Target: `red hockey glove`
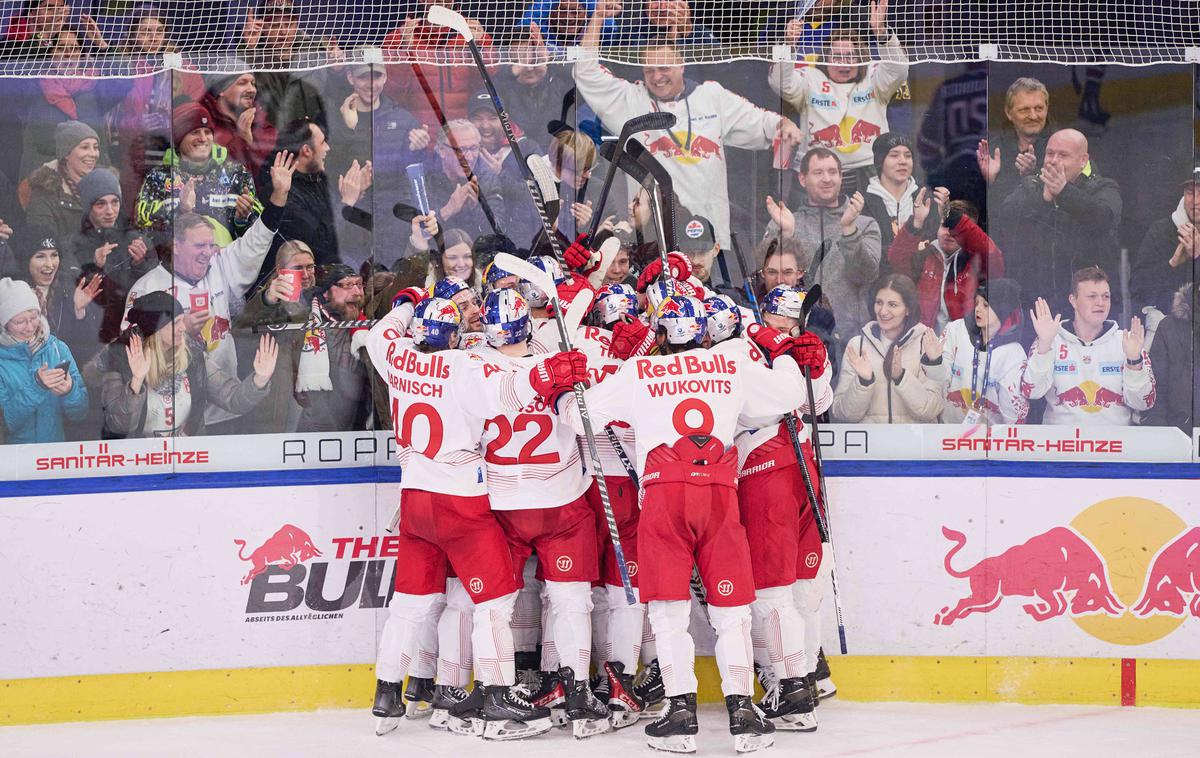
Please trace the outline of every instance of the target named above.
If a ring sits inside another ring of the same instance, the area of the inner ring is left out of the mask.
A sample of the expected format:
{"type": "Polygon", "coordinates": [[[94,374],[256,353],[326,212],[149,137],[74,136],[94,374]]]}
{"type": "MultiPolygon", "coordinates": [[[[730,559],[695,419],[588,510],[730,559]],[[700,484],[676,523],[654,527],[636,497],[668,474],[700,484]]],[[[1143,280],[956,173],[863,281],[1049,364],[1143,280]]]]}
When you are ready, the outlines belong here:
{"type": "Polygon", "coordinates": [[[750,324],[746,330],[748,338],[764,352],[772,361],[782,355],[792,352],[796,344],[794,340],[776,329],[758,324],[750,324]]]}
{"type": "MultiPolygon", "coordinates": [[[[672,252],[667,255],[670,277],[680,281],[687,280],[692,274],[692,268],[690,260],[682,254],[677,252],[672,252]]],[[[637,291],[644,292],[655,281],[659,278],[662,272],[662,263],[661,258],[655,258],[642,271],[637,283],[637,291]]]]}
{"type": "MultiPolygon", "coordinates": [[[[570,303],[585,290],[591,292],[594,299],[595,291],[591,286],[584,275],[580,274],[574,274],[569,276],[557,285],[557,298],[562,303],[564,308],[568,308],[570,303]]],[[[554,316],[552,303],[548,310],[552,316],[554,316]]]]}
{"type": "Polygon", "coordinates": [[[601,260],[599,252],[589,249],[587,233],[581,233],[577,238],[564,252],[564,259],[568,266],[585,277],[596,271],[599,267],[601,260]]]}
{"type": "Polygon", "coordinates": [[[827,360],[827,350],[822,340],[815,334],[811,332],[804,332],[798,337],[794,339],[794,346],[791,351],[791,355],[802,369],[808,367],[811,379],[817,379],[823,374],[827,360]]]}
{"type": "Polygon", "coordinates": [[[553,354],[536,365],[530,372],[530,380],[533,390],[552,407],[563,393],[571,391],[575,384],[587,381],[587,360],[583,353],[577,350],[553,354]]]}
{"type": "Polygon", "coordinates": [[[409,287],[399,291],[393,298],[392,303],[392,309],[406,302],[416,305],[430,297],[429,292],[423,288],[417,287],[409,287]]]}
{"type": "Polygon", "coordinates": [[[655,343],[655,336],[648,326],[636,319],[629,321],[619,321],[613,325],[610,351],[613,356],[621,360],[626,360],[635,356],[646,355],[655,343]]]}

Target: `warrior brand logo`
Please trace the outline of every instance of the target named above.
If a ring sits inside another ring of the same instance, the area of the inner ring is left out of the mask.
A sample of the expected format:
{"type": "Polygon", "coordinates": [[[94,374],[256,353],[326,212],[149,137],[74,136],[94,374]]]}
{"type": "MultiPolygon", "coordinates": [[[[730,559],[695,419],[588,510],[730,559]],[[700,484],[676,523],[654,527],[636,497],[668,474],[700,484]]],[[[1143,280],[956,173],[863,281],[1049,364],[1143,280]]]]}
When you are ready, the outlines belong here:
{"type": "Polygon", "coordinates": [[[559,571],[565,573],[570,571],[573,565],[572,559],[568,556],[560,556],[556,562],[556,566],[559,571]]]}
{"type": "Polygon", "coordinates": [[[632,561],[626,561],[626,569],[629,577],[633,577],[637,575],[638,571],[638,566],[636,562],[632,561]]]}
{"type": "Polygon", "coordinates": [[[734,590],[734,584],[728,580],[723,580],[718,583],[716,589],[718,594],[722,596],[729,596],[734,590]]]}
{"type": "Polygon", "coordinates": [[[481,578],[475,577],[470,579],[467,586],[471,593],[477,595],[483,592],[484,584],[481,578]]]}
{"type": "MultiPolygon", "coordinates": [[[[308,533],[293,524],[285,524],[249,555],[245,555],[246,542],[238,538],[234,541],[239,547],[238,557],[252,566],[240,584],[249,586],[246,608],[247,621],[264,620],[258,614],[288,613],[304,605],[310,610],[320,612],[343,611],[354,605],[366,609],[386,607],[394,585],[394,559],[399,555],[399,536],[381,538],[341,537],[331,539],[334,555],[330,559],[328,543],[312,539],[308,533]],[[334,599],[327,599],[326,590],[342,582],[341,593],[334,599]],[[344,570],[346,579],[329,581],[331,573],[335,575],[344,570]],[[318,548],[318,544],[326,546],[325,552],[318,548]]],[[[322,616],[318,614],[301,615],[297,618],[341,618],[341,613],[322,616]]]]}
{"type": "Polygon", "coordinates": [[[805,560],[805,564],[807,568],[814,568],[819,564],[820,559],[816,552],[811,552],[806,555],[805,560]]]}
{"type": "Polygon", "coordinates": [[[952,576],[969,580],[969,594],[952,607],[944,607],[934,616],[934,624],[949,625],[974,613],[989,613],[1000,607],[1005,596],[1032,598],[1020,608],[1038,622],[1066,615],[1087,634],[1115,645],[1143,645],[1171,634],[1190,616],[1200,618],[1200,527],[1189,528],[1174,512],[1159,503],[1142,498],[1120,497],[1099,502],[1082,511],[1068,526],[1055,526],[995,556],[985,557],[972,566],[958,571],[951,565],[953,557],[968,543],[964,534],[943,526],[943,535],[955,543],[944,558],[944,569],[952,576]]]}

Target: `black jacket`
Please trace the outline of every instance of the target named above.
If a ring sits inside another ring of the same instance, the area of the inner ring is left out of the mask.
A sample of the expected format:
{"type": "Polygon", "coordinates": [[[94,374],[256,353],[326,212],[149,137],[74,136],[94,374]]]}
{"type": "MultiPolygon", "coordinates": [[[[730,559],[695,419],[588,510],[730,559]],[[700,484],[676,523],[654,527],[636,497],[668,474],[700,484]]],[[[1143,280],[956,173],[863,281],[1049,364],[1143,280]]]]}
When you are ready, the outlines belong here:
{"type": "MultiPolygon", "coordinates": [[[[330,184],[325,172],[308,174],[297,172],[293,175],[292,184],[275,237],[260,270],[259,284],[274,270],[277,249],[286,241],[295,240],[303,241],[313,250],[316,264],[322,266],[341,261],[337,232],[330,193],[330,184]]],[[[264,161],[257,183],[263,196],[269,198],[273,191],[270,175],[271,161],[264,161]]]]}
{"type": "Polygon", "coordinates": [[[1186,264],[1173,268],[1168,264],[1178,244],[1178,232],[1174,221],[1169,217],[1153,222],[1147,231],[1130,266],[1130,292],[1134,310],[1140,310],[1143,306],[1153,305],[1166,314],[1171,313],[1174,295],[1180,287],[1193,281],[1193,265],[1186,264]]]}
{"type": "Polygon", "coordinates": [[[1093,174],[1081,175],[1067,185],[1052,204],[1043,200],[1043,184],[1035,177],[1025,177],[1013,192],[1001,200],[997,213],[992,217],[994,227],[1007,242],[1005,246],[1006,270],[1030,296],[1043,296],[1055,307],[1065,311],[1065,300],[1071,289],[1072,274],[1077,270],[1092,265],[1100,266],[1112,280],[1113,307],[1118,309],[1120,252],[1117,234],[1123,205],[1116,181],[1093,174]]]}
{"type": "Polygon", "coordinates": [[[1155,335],[1149,354],[1156,382],[1157,399],[1153,407],[1142,415],[1141,426],[1177,426],[1190,436],[1200,398],[1200,363],[1195,362],[1195,356],[1200,355],[1200,327],[1194,314],[1194,305],[1192,301],[1192,286],[1183,287],[1184,297],[1172,315],[1161,322],[1155,335]]]}

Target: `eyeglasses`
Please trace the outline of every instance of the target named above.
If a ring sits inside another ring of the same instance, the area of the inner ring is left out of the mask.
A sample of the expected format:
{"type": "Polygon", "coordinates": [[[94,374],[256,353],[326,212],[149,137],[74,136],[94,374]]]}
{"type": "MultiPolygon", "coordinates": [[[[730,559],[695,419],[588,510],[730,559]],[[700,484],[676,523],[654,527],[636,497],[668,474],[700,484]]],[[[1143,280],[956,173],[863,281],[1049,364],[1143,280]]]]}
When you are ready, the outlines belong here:
{"type": "Polygon", "coordinates": [[[362,279],[355,279],[353,280],[343,280],[335,283],[334,286],[340,289],[346,289],[350,290],[355,289],[363,289],[364,285],[362,279]]]}

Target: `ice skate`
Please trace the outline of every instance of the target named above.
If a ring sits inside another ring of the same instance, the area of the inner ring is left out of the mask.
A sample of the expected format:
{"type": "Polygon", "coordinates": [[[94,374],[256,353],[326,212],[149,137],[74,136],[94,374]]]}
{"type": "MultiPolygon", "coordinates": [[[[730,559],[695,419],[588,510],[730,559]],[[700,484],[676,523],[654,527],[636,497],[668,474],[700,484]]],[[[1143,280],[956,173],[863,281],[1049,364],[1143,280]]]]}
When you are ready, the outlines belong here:
{"type": "Polygon", "coordinates": [[[539,684],[536,689],[530,688],[532,693],[531,700],[535,706],[548,709],[550,712],[552,724],[556,727],[564,727],[570,722],[565,713],[566,701],[566,691],[558,671],[553,672],[539,672],[539,684]]]}
{"type": "Polygon", "coordinates": [[[837,692],[836,686],[832,680],[830,669],[822,648],[818,654],[818,659],[817,666],[814,677],[819,700],[823,700],[834,696],[837,692]]]}
{"type": "MultiPolygon", "coordinates": [[[[463,698],[448,706],[447,728],[453,733],[468,736],[482,736],[484,729],[484,721],[482,713],[485,699],[483,685],[476,680],[473,690],[463,698]]],[[[455,697],[464,691],[455,688],[446,688],[450,690],[458,690],[458,692],[446,692],[445,697],[455,697]]]]}
{"type": "Polygon", "coordinates": [[[484,723],[483,738],[498,741],[521,739],[544,733],[551,729],[550,713],[546,708],[535,706],[529,698],[529,691],[522,685],[493,685],[485,688],[482,714],[484,723]]]}
{"type": "Polygon", "coordinates": [[[808,677],[795,677],[777,681],[766,693],[759,706],[766,718],[780,731],[789,731],[812,732],[817,730],[817,718],[814,711],[815,705],[808,677]]]}
{"type": "Polygon", "coordinates": [[[419,678],[410,676],[404,691],[404,700],[406,704],[406,718],[411,719],[428,718],[431,714],[435,686],[432,678],[419,678]]]}
{"type": "Polygon", "coordinates": [[[671,697],[656,720],[646,726],[647,744],[653,749],[675,753],[695,753],[698,728],[696,713],[696,693],[690,693],[671,697]]]}
{"type": "Polygon", "coordinates": [[[734,736],[735,751],[740,754],[753,752],[771,747],[774,743],[775,727],[753,703],[749,695],[731,695],[726,697],[726,704],[729,714],[730,733],[734,736]]]}
{"type": "Polygon", "coordinates": [[[614,729],[625,728],[637,722],[646,709],[645,701],[636,693],[633,683],[634,677],[624,672],[624,663],[604,663],[604,670],[607,676],[609,690],[608,703],[611,714],[611,721],[614,729]]]}
{"type": "Polygon", "coordinates": [[[539,652],[519,651],[515,653],[515,663],[517,682],[526,685],[532,692],[536,692],[540,685],[541,675],[539,668],[540,656],[539,652]]]}
{"type": "Polygon", "coordinates": [[[436,684],[430,710],[429,728],[443,730],[448,729],[449,710],[452,706],[465,700],[470,696],[466,690],[458,687],[436,684]]]}
{"type": "Polygon", "coordinates": [[[375,731],[377,735],[381,736],[395,730],[404,716],[406,710],[402,698],[402,684],[377,680],[377,684],[372,713],[377,718],[375,731]]]}
{"type": "Polygon", "coordinates": [[[656,716],[652,709],[665,698],[665,691],[658,659],[654,658],[650,663],[639,675],[634,684],[633,689],[635,693],[644,703],[644,708],[642,718],[656,716]]]}
{"type": "Polygon", "coordinates": [[[565,713],[571,724],[574,737],[579,740],[609,731],[611,727],[608,708],[605,702],[598,699],[592,691],[587,680],[576,681],[570,668],[562,668],[559,673],[567,693],[565,713]]]}

